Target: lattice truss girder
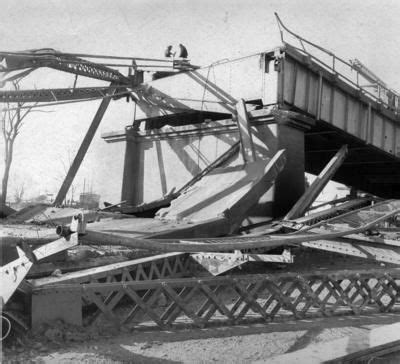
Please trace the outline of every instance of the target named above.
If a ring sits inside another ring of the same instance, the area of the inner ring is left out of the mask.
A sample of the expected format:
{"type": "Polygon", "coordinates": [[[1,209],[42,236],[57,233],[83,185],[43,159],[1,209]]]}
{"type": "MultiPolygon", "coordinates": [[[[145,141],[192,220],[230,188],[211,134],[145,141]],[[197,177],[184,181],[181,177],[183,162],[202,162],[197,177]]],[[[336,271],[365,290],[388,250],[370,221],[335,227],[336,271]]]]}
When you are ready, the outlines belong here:
{"type": "Polygon", "coordinates": [[[67,56],[59,52],[52,51],[53,54],[42,54],[33,52],[24,54],[16,54],[0,55],[0,60],[2,63],[0,66],[0,72],[9,72],[26,69],[36,69],[42,67],[47,67],[78,75],[102,80],[112,82],[129,82],[127,78],[118,71],[114,69],[98,63],[92,62],[76,57],[67,56]]]}
{"type": "Polygon", "coordinates": [[[189,258],[188,254],[180,253],[169,253],[142,258],[131,261],[116,263],[106,266],[86,269],[78,272],[67,273],[59,277],[55,277],[33,280],[31,282],[35,288],[44,287],[51,285],[77,283],[81,284],[94,283],[104,283],[130,281],[138,281],[187,276],[193,263],[189,258]]]}
{"type": "MultiPolygon", "coordinates": [[[[85,287],[92,284],[103,285],[142,281],[147,281],[190,276],[194,263],[186,253],[168,253],[129,261],[111,264],[107,266],[91,268],[82,271],[67,273],[59,277],[47,277],[29,281],[32,288],[32,299],[31,320],[33,328],[42,323],[49,323],[55,319],[62,319],[67,322],[79,325],[82,323],[81,311],[92,304],[92,298],[104,309],[109,308],[121,303],[125,293],[121,292],[116,295],[111,292],[105,294],[102,298],[105,302],[98,301],[96,295],[89,298],[79,294],[79,287],[85,287]]],[[[95,316],[99,315],[103,311],[99,310],[95,316]]]]}
{"type": "Polygon", "coordinates": [[[82,60],[79,60],[82,62],[77,62],[75,59],[68,62],[64,60],[61,62],[53,61],[46,63],[46,61],[42,62],[41,66],[45,66],[67,72],[88,77],[99,79],[104,81],[117,82],[127,82],[127,78],[125,77],[119,72],[108,67],[103,67],[103,66],[82,60]]]}
{"type": "Polygon", "coordinates": [[[84,325],[92,325],[98,320],[105,320],[115,325],[126,325],[136,327],[155,325],[161,328],[165,328],[182,324],[203,327],[213,323],[237,324],[252,321],[268,322],[277,319],[296,319],[347,314],[354,315],[381,312],[395,312],[399,310],[400,284],[400,272],[393,270],[387,272],[379,271],[343,272],[299,275],[290,273],[274,275],[253,275],[233,277],[193,278],[184,278],[149,281],[133,281],[87,284],[75,287],[68,285],[69,290],[78,290],[86,304],[90,304],[91,308],[84,318],[84,325]]]}
{"type": "Polygon", "coordinates": [[[77,100],[99,98],[105,97],[109,95],[112,88],[118,88],[117,92],[123,92],[127,90],[119,86],[112,87],[94,87],[72,88],[46,89],[32,90],[4,91],[0,91],[0,103],[15,102],[25,103],[26,102],[52,102],[73,100],[77,100]]]}
{"type": "MultiPolygon", "coordinates": [[[[130,267],[126,267],[112,273],[109,273],[105,276],[106,282],[142,281],[166,278],[167,277],[178,277],[187,274],[188,270],[188,259],[187,255],[178,255],[172,257],[151,261],[146,264],[139,264],[131,268],[130,267]]],[[[93,276],[89,278],[92,283],[102,280],[93,276]]]]}

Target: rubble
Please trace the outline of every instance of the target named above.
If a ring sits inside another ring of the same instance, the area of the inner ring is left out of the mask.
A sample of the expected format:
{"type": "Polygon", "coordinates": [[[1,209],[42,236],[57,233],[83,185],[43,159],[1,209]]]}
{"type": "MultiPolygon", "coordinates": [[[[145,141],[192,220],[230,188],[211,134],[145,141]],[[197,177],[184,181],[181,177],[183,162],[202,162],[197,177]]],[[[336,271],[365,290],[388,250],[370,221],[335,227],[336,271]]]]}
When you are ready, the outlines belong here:
{"type": "MultiPolygon", "coordinates": [[[[110,68],[69,55],[78,64],[75,73],[111,82],[53,205],[42,204],[28,207],[16,212],[6,211],[2,229],[1,303],[4,341],[14,342],[9,350],[25,360],[27,350],[46,353],[52,345],[96,339],[102,330],[108,335],[152,328],[210,327],[221,325],[321,318],[325,316],[399,313],[400,266],[400,200],[388,196],[399,198],[394,181],[390,190],[378,190],[388,183],[379,180],[379,170],[373,170],[372,184],[352,171],[350,165],[367,162],[361,158],[387,158],[393,151],[379,141],[369,134],[353,135],[360,129],[348,115],[367,107],[369,118],[380,119],[387,129],[397,115],[389,105],[376,107],[373,95],[360,95],[354,84],[341,78],[335,69],[328,69],[302,51],[286,44],[279,49],[239,60],[215,65],[215,74],[224,75],[228,69],[233,79],[217,78],[218,85],[203,77],[207,69],[199,69],[189,63],[172,63],[172,69],[157,72],[157,77],[147,85],[143,84],[143,69],[135,65],[134,75],[125,76],[110,68]],[[148,114],[145,120],[137,120],[125,132],[126,156],[121,203],[109,204],[102,210],[82,210],[61,205],[111,99],[125,96],[131,97],[148,114]],[[330,180],[344,182],[366,192],[316,205],[317,197],[330,180]],[[241,73],[231,71],[243,66],[253,68],[256,76],[249,73],[249,84],[262,75],[263,89],[246,95],[241,73]],[[304,174],[306,170],[319,174],[308,188],[304,189],[304,174]],[[158,170],[142,164],[145,160],[157,160],[158,170]],[[368,156],[360,157],[351,151],[368,148],[368,156]],[[264,100],[278,90],[280,100],[264,100]],[[185,166],[180,174],[175,170],[178,162],[185,166]],[[288,79],[271,75],[285,71],[288,79]],[[181,97],[182,88],[194,97],[181,97]],[[333,97],[322,102],[322,92],[333,97]],[[200,111],[195,97],[202,96],[200,111]],[[276,89],[265,91],[270,82],[276,89]],[[202,162],[193,162],[192,153],[202,162]],[[26,331],[23,341],[18,332],[26,331]],[[207,146],[201,149],[200,140],[207,146]],[[29,336],[37,331],[35,339],[29,336]]],[[[66,54],[52,50],[45,64],[37,53],[8,55],[7,64],[51,67],[74,73],[60,61],[66,54]]],[[[59,89],[42,92],[25,91],[8,94],[10,98],[38,97],[40,103],[51,95],[65,98],[65,94],[59,89]]],[[[151,349],[159,344],[155,341],[141,343],[140,350],[151,349]]],[[[87,91],[91,95],[98,91],[79,89],[74,98],[87,91]]],[[[1,93],[0,101],[8,95],[1,93]]]]}

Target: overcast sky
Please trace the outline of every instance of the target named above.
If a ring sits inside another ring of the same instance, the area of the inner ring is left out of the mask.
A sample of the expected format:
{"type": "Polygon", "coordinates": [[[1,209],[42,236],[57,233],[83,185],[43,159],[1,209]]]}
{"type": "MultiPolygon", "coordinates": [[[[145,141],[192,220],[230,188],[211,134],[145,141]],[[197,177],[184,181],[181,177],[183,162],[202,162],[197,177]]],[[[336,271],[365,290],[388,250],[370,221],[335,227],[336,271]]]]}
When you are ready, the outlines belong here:
{"type": "MultiPolygon", "coordinates": [[[[88,0],[82,1],[0,0],[0,51],[14,51],[38,48],[54,48],[60,51],[143,57],[161,57],[166,45],[182,43],[187,46],[192,63],[204,66],[219,59],[234,58],[259,51],[268,50],[280,44],[280,37],[274,15],[275,10],[288,27],[310,40],[330,49],[345,59],[358,58],[394,89],[400,90],[400,47],[398,40],[400,25],[400,1],[280,0],[231,0],[191,0],[179,1],[157,0],[88,0]]],[[[11,174],[10,197],[14,188],[24,182],[28,196],[46,192],[56,192],[64,173],[63,164],[68,164],[69,156],[75,153],[98,106],[99,101],[46,108],[52,113],[36,113],[29,116],[17,141],[11,174]]],[[[106,144],[99,136],[106,131],[120,130],[131,122],[133,105],[120,100],[112,103],[106,114],[93,143],[77,177],[78,188],[82,189],[84,177],[105,199],[117,202],[120,195],[120,169],[122,165],[124,151],[115,145],[106,144]]],[[[73,83],[73,77],[56,71],[42,69],[34,73],[24,83],[25,88],[70,87],[73,83]]],[[[78,86],[89,84],[85,81],[79,79],[78,86]]],[[[93,85],[103,85],[98,81],[89,81],[93,85]]],[[[4,164],[0,164],[0,171],[2,176],[4,164]]],[[[3,141],[0,149],[3,154],[3,141]]]]}

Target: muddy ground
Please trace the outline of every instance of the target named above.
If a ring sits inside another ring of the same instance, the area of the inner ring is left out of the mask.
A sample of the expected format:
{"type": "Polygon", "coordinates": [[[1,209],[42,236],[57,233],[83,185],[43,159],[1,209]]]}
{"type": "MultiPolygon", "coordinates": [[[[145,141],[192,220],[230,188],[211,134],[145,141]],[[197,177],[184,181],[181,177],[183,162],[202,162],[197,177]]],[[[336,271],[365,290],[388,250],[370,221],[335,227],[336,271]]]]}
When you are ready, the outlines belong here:
{"type": "Polygon", "coordinates": [[[268,363],[268,359],[278,355],[301,349],[318,342],[327,341],[351,335],[355,343],[368,335],[369,330],[380,325],[393,323],[399,320],[397,315],[388,314],[384,315],[332,318],[313,320],[304,320],[273,324],[244,325],[229,327],[165,331],[130,332],[112,331],[94,333],[61,326],[46,330],[38,334],[11,339],[4,347],[3,363],[170,363],[240,363],[263,362],[268,363]],[[57,330],[62,331],[62,336],[58,335],[57,330]]]}

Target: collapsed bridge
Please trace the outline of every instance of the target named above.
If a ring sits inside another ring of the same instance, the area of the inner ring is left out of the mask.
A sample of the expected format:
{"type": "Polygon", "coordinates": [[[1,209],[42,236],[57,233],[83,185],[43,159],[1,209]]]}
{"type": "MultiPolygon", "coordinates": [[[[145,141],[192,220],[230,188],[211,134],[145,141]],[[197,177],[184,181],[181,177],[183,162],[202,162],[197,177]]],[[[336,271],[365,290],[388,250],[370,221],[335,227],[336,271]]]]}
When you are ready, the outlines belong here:
{"type": "MultiPolygon", "coordinates": [[[[89,55],[73,55],[47,50],[34,54],[6,55],[9,72],[27,68],[46,67],[111,82],[110,87],[100,87],[0,92],[1,102],[41,102],[46,103],[98,99],[102,101],[56,199],[55,206],[62,203],[111,100],[124,97],[135,102],[147,117],[137,118],[124,130],[102,135],[108,143],[125,143],[121,202],[108,208],[111,212],[85,213],[75,228],[60,226],[61,236],[54,237],[54,228],[42,228],[47,236],[22,230],[18,236],[7,236],[8,241],[29,244],[31,249],[17,249],[19,258],[3,266],[1,273],[11,281],[10,271],[18,271],[18,279],[7,288],[7,300],[17,291],[30,298],[29,317],[32,327],[60,318],[69,323],[90,326],[100,318],[117,325],[170,327],[186,320],[200,328],[211,322],[239,323],[255,320],[269,321],[277,316],[298,318],[335,314],[358,314],[366,312],[398,312],[399,275],[396,269],[341,272],[292,273],[215,277],[247,262],[292,263],[291,248],[303,247],[335,252],[394,265],[400,264],[398,240],[372,235],[375,228],[382,232],[390,224],[396,226],[396,218],[400,211],[399,201],[380,198],[399,198],[400,128],[398,95],[377,82],[376,92],[363,88],[366,73],[330,53],[325,54],[331,63],[286,43],[276,49],[229,61],[219,62],[203,68],[193,66],[185,60],[155,60],[153,80],[144,84],[143,74],[149,65],[140,65],[138,58],[127,58],[131,72],[127,77],[107,66],[83,60],[89,55]],[[77,245],[84,244],[120,246],[168,253],[51,276],[25,279],[33,263],[77,245]],[[372,195],[336,203],[326,211],[313,213],[308,209],[330,178],[372,195]],[[319,174],[315,183],[305,190],[304,172],[319,174]],[[263,231],[249,236],[225,237],[247,231],[260,223],[263,231]],[[205,268],[209,276],[201,280],[192,266],[205,268]],[[153,308],[166,296],[167,308],[153,308]],[[129,310],[122,313],[118,309],[128,301],[129,310]],[[79,229],[85,219],[91,220],[87,228],[79,229]],[[274,224],[266,226],[272,219],[283,217],[274,224]]],[[[63,224],[77,213],[48,206],[38,210],[29,209],[10,216],[8,230],[17,230],[17,223],[63,224]]]]}
{"type": "Polygon", "coordinates": [[[291,206],[303,192],[304,171],[317,174],[342,145],[348,144],[348,154],[346,160],[335,175],[334,180],[375,195],[395,198],[399,196],[399,159],[400,127],[396,96],[389,102],[388,98],[379,97],[361,87],[362,79],[355,70],[349,69],[358,80],[352,81],[332,66],[328,66],[309,54],[288,45],[275,50],[221,63],[156,80],[137,88],[138,104],[149,116],[136,122],[124,132],[109,133],[103,137],[109,142],[126,141],[126,157],[122,199],[133,205],[159,198],[174,186],[182,184],[183,176],[172,175],[171,170],[179,163],[179,174],[185,175],[199,167],[190,155],[190,148],[198,148],[198,152],[206,159],[213,160],[240,139],[239,129],[247,126],[237,125],[236,103],[243,98],[250,118],[247,131],[253,134],[248,141],[259,155],[270,155],[280,149],[286,149],[287,165],[277,181],[275,194],[281,209],[276,215],[291,206]],[[155,164],[159,172],[146,170],[146,163],[149,159],[155,164]],[[145,124],[145,130],[138,129],[141,123],[145,124]],[[158,180],[159,187],[155,186],[154,179],[158,180]]]}

